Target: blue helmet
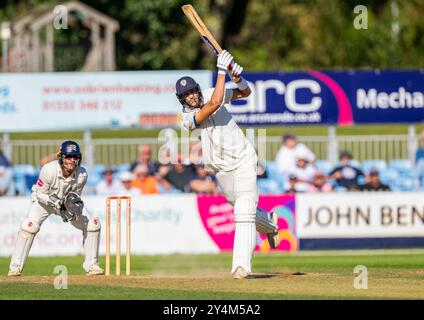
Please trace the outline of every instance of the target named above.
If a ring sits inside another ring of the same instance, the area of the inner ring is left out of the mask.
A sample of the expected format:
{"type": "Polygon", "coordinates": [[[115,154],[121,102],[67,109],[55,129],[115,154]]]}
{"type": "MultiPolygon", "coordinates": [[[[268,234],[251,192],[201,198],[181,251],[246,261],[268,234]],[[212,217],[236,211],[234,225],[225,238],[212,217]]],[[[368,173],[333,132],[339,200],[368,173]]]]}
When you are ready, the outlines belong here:
{"type": "Polygon", "coordinates": [[[79,157],[78,166],[81,162],[82,158],[82,156],[79,145],[75,141],[67,140],[69,141],[65,141],[61,144],[58,156],[59,163],[62,165],[63,163],[62,157],[65,156],[72,155],[76,156],[75,155],[79,157]]]}
{"type": "Polygon", "coordinates": [[[185,102],[183,98],[183,94],[193,89],[195,89],[198,91],[201,101],[203,101],[203,98],[200,86],[194,79],[188,76],[185,76],[177,80],[176,85],[176,95],[183,107],[183,111],[185,111],[185,108],[189,108],[189,107],[185,102]]]}

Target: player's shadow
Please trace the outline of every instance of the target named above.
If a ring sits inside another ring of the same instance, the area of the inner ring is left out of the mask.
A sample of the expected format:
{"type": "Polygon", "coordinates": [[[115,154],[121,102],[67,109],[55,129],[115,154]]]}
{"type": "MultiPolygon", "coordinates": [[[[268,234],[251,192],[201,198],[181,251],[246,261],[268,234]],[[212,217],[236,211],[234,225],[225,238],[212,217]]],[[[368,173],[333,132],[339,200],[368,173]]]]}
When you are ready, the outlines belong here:
{"type": "Polygon", "coordinates": [[[271,278],[275,276],[274,274],[251,274],[246,278],[251,279],[258,279],[271,278]]]}
{"type": "Polygon", "coordinates": [[[296,272],[292,273],[271,273],[265,273],[261,274],[257,273],[248,275],[247,279],[263,279],[277,277],[299,276],[306,275],[306,273],[300,272],[296,272]]]}

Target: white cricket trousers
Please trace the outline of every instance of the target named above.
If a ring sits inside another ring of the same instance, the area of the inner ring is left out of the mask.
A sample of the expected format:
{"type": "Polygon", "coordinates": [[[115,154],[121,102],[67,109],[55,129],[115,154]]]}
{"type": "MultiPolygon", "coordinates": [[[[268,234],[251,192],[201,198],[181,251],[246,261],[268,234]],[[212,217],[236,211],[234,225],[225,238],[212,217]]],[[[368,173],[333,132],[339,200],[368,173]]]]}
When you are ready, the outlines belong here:
{"type": "MultiPolygon", "coordinates": [[[[84,206],[84,214],[80,216],[77,220],[70,222],[74,227],[82,231],[82,237],[85,254],[85,260],[83,266],[86,271],[90,268],[90,266],[97,263],[98,255],[98,241],[100,230],[94,233],[89,231],[92,229],[93,219],[90,221],[86,214],[87,212],[84,206]],[[89,241],[86,241],[88,232],[91,235],[89,241]]],[[[24,222],[30,223],[30,225],[36,225],[36,231],[31,237],[35,237],[42,225],[49,215],[56,214],[56,210],[48,206],[40,204],[35,200],[32,199],[27,218],[24,222]]],[[[22,235],[22,226],[18,235],[18,241],[13,252],[10,265],[10,269],[18,269],[22,272],[27,257],[31,248],[32,240],[28,241],[22,235]]],[[[100,228],[100,225],[95,229],[100,228]]]]}
{"type": "Polygon", "coordinates": [[[242,161],[240,166],[234,170],[225,172],[221,171],[216,173],[216,177],[219,185],[227,200],[234,206],[235,224],[235,233],[233,251],[233,260],[232,273],[239,267],[244,268],[247,272],[251,273],[251,262],[256,243],[256,232],[255,219],[258,200],[257,179],[257,157],[255,153],[254,155],[242,161]]]}

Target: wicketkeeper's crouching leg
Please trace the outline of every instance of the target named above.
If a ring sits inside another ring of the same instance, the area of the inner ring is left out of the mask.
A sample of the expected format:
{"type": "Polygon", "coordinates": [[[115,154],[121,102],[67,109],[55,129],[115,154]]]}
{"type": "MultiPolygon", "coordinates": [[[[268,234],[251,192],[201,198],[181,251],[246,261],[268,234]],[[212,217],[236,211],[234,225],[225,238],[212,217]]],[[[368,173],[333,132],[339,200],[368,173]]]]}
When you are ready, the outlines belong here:
{"type": "MultiPolygon", "coordinates": [[[[25,263],[30,251],[33,241],[43,222],[50,213],[40,206],[36,204],[32,205],[29,217],[23,221],[19,230],[16,244],[12,256],[9,268],[8,276],[18,276],[22,273],[25,263]]],[[[98,218],[97,217],[90,219],[85,215],[81,215],[75,220],[71,221],[73,226],[82,231],[83,235],[83,243],[85,255],[85,260],[82,266],[88,275],[100,275],[105,273],[98,263],[99,246],[101,226],[98,218]]]]}
{"type": "Polygon", "coordinates": [[[35,236],[40,229],[39,223],[33,219],[25,219],[22,223],[18,233],[17,241],[13,252],[9,268],[8,276],[19,276],[23,270],[25,263],[33,242],[35,236]]]}
{"type": "Polygon", "coordinates": [[[83,243],[85,258],[83,265],[84,270],[86,271],[88,275],[100,275],[104,274],[104,270],[99,266],[98,258],[99,254],[99,249],[101,226],[98,217],[96,217],[89,219],[85,215],[81,215],[77,220],[71,221],[72,225],[78,229],[82,230],[83,234],[83,243]]]}

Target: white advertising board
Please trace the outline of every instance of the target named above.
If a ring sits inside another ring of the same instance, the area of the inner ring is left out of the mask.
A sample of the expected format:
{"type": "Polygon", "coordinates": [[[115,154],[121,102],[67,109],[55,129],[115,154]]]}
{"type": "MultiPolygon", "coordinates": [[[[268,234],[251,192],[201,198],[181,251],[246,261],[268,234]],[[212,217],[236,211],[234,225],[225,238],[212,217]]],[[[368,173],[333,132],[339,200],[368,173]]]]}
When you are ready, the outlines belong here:
{"type": "MultiPolygon", "coordinates": [[[[219,248],[209,236],[198,213],[196,195],[192,194],[182,195],[147,195],[132,199],[131,227],[132,233],[131,254],[209,253],[219,252],[219,248]]],[[[82,241],[82,233],[69,223],[64,223],[59,216],[51,215],[46,219],[35,239],[30,256],[50,256],[83,254],[82,241]]],[[[20,224],[26,216],[30,201],[29,197],[1,197],[0,202],[0,256],[11,256],[20,224]]],[[[100,254],[105,254],[105,222],[106,210],[104,197],[91,196],[82,198],[90,214],[90,217],[99,216],[102,227],[100,246],[100,254]]],[[[111,252],[115,252],[116,236],[115,211],[116,205],[112,202],[111,247],[111,252]]],[[[122,252],[125,252],[125,200],[122,204],[121,222],[122,252]]]]}
{"type": "Polygon", "coordinates": [[[300,194],[296,195],[296,229],[299,239],[316,238],[354,238],[377,237],[424,237],[424,197],[422,193],[373,192],[375,193],[328,193],[300,194]]]}
{"type": "Polygon", "coordinates": [[[201,71],[153,71],[85,73],[81,72],[4,74],[0,75],[0,127],[2,131],[36,131],[89,129],[115,126],[122,127],[136,125],[139,121],[139,117],[144,114],[178,114],[181,110],[181,106],[175,95],[175,83],[181,77],[187,75],[192,77],[204,88],[210,87],[212,76],[210,71],[201,71]]]}

